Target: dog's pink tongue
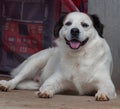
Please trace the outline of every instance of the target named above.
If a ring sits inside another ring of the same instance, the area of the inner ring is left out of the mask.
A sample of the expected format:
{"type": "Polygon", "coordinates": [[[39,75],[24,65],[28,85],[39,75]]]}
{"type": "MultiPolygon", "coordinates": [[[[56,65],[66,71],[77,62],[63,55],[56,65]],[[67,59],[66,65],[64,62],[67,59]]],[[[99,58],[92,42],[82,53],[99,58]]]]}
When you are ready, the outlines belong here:
{"type": "Polygon", "coordinates": [[[70,41],[70,44],[71,48],[76,49],[78,49],[80,46],[80,42],[74,41],[70,41]]]}

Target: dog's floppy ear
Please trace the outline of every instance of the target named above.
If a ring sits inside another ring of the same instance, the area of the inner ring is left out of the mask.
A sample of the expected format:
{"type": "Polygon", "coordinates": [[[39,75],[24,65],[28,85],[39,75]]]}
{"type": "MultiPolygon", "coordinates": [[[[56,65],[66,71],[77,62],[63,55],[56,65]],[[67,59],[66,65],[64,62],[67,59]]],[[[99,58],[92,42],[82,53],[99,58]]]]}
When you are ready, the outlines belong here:
{"type": "Polygon", "coordinates": [[[59,32],[63,25],[63,22],[66,16],[67,15],[63,15],[58,21],[55,26],[54,29],[54,37],[57,38],[59,37],[59,32]]]}
{"type": "Polygon", "coordinates": [[[99,35],[103,38],[103,30],[104,26],[101,22],[98,16],[94,14],[89,16],[91,17],[91,18],[93,22],[93,24],[99,35]]]}

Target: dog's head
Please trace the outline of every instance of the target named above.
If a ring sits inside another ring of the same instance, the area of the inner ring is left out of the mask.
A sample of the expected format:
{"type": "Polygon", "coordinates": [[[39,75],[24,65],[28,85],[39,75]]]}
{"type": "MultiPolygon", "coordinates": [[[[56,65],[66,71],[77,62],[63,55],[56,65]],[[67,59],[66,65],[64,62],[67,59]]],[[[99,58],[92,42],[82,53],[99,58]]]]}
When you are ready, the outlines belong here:
{"type": "Polygon", "coordinates": [[[69,13],[69,14],[64,16],[59,20],[55,26],[54,32],[54,36],[57,38],[59,37],[61,39],[65,41],[68,46],[72,49],[78,49],[86,44],[88,41],[93,39],[98,36],[102,37],[103,31],[103,23],[102,25],[99,19],[96,15],[88,15],[84,13],[80,12],[71,12],[73,13],[69,13]]]}

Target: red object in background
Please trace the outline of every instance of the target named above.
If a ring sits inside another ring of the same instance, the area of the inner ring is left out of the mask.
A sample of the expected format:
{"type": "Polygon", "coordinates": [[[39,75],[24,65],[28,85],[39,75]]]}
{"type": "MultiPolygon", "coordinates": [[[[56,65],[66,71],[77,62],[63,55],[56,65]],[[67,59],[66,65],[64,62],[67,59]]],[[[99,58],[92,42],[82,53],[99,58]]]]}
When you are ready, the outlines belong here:
{"type": "Polygon", "coordinates": [[[62,14],[64,14],[75,11],[81,11],[86,13],[87,11],[87,0],[56,0],[56,22],[62,14]]]}
{"type": "Polygon", "coordinates": [[[86,13],[87,11],[87,0],[72,0],[76,6],[79,10],[86,13]]]}
{"type": "MultiPolygon", "coordinates": [[[[76,1],[76,0],[61,0],[61,2],[65,9],[64,10],[66,10],[66,12],[79,11],[79,8],[77,7],[77,5],[80,5],[76,3],[76,5],[74,1],[76,1]]],[[[78,1],[78,0],[77,1],[78,1]]]]}
{"type": "Polygon", "coordinates": [[[41,36],[42,30],[42,24],[37,24],[33,23],[35,24],[29,23],[22,23],[13,21],[10,21],[6,22],[5,26],[4,35],[3,42],[5,50],[9,51],[13,51],[15,53],[23,53],[32,54],[37,52],[41,50],[42,48],[42,34],[41,36]],[[20,30],[20,29],[19,25],[23,25],[23,30],[20,30]],[[23,31],[23,34],[20,33],[20,31],[23,31]],[[24,27],[25,25],[25,29],[24,27]]]}
{"type": "MultiPolygon", "coordinates": [[[[23,53],[32,54],[37,52],[41,50],[42,48],[42,32],[43,28],[42,24],[29,23],[12,21],[7,21],[5,25],[4,36],[3,40],[4,42],[4,46],[5,50],[9,51],[13,51],[15,53],[23,53]],[[21,24],[26,25],[26,26],[25,30],[26,28],[28,32],[29,33],[24,35],[22,34],[21,36],[19,29],[19,25],[21,24]]],[[[56,0],[56,20],[58,20],[60,16],[70,12],[76,11],[80,11],[82,7],[82,11],[84,12],[88,11],[87,10],[85,5],[87,4],[87,0],[56,0]]]]}

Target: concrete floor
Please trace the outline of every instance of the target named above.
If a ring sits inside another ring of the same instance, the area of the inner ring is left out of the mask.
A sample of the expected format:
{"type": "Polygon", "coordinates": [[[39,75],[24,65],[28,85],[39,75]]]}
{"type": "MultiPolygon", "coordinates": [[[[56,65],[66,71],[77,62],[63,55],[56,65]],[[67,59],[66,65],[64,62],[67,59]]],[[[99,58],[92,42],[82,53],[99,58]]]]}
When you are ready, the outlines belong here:
{"type": "Polygon", "coordinates": [[[117,91],[118,96],[117,99],[116,99],[109,101],[105,102],[101,102],[95,101],[95,100],[93,96],[81,96],[72,94],[58,94],[53,97],[54,98],[46,99],[39,98],[35,95],[35,91],[19,90],[13,90],[9,92],[0,92],[0,109],[120,109],[120,90],[117,91]]]}
{"type": "Polygon", "coordinates": [[[69,95],[56,95],[52,98],[51,99],[47,99],[37,98],[39,97],[35,96],[34,91],[17,90],[12,90],[14,91],[6,92],[0,92],[0,109],[120,109],[120,91],[117,99],[106,102],[99,102],[94,100],[94,97],[86,96],[69,95]]]}

